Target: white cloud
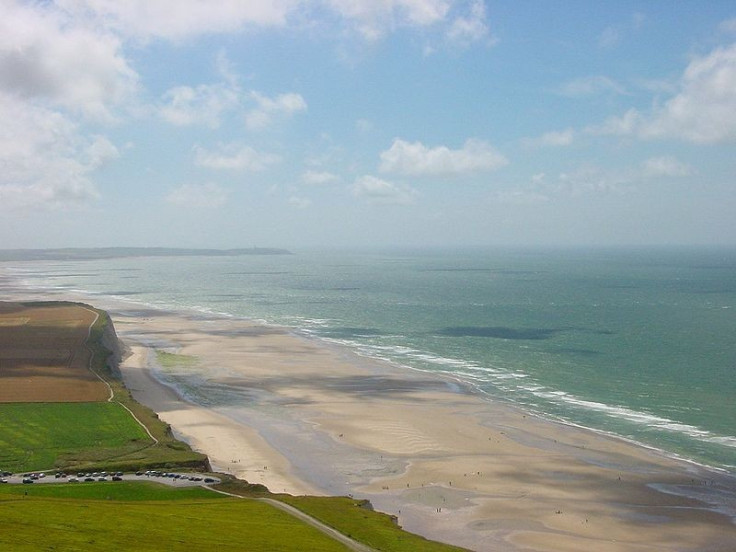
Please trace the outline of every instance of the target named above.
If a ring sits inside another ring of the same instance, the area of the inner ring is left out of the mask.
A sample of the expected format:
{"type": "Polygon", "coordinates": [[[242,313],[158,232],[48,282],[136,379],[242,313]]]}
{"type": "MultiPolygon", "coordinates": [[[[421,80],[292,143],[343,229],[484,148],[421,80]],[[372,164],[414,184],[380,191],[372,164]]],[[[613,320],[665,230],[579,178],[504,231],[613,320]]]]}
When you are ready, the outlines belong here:
{"type": "Polygon", "coordinates": [[[698,143],[718,142],[736,139],[736,43],[726,48],[719,48],[704,57],[694,59],[687,67],[681,81],[681,89],[679,93],[664,104],[662,108],[655,110],[654,117],[640,130],[645,137],[658,137],[677,136],[698,143]]]}
{"type": "Polygon", "coordinates": [[[32,206],[40,208],[54,208],[85,204],[100,196],[91,179],[91,174],[105,162],[118,156],[118,149],[103,136],[86,137],[80,134],[78,126],[67,116],[47,108],[35,105],[11,95],[0,92],[0,152],[0,210],[32,206]]]}
{"type": "Polygon", "coordinates": [[[256,102],[257,107],[246,114],[246,126],[251,130],[261,129],[269,125],[274,117],[288,117],[293,114],[307,109],[307,103],[301,95],[296,93],[288,93],[280,94],[272,98],[268,97],[256,92],[251,92],[250,97],[256,102]]]}
{"type": "Polygon", "coordinates": [[[571,172],[560,173],[555,184],[551,185],[559,192],[572,196],[577,196],[588,193],[612,193],[621,192],[627,187],[631,185],[632,180],[630,175],[615,173],[606,171],[594,166],[583,166],[571,172]]]}
{"type": "Polygon", "coordinates": [[[122,53],[121,42],[117,37],[99,30],[85,27],[53,7],[42,8],[40,4],[21,4],[10,0],[3,3],[0,25],[0,89],[16,94],[29,100],[42,100],[93,119],[113,120],[113,107],[121,105],[132,97],[137,89],[138,75],[128,64],[122,53]]]}
{"type": "Polygon", "coordinates": [[[307,170],[302,175],[302,180],[305,184],[312,185],[325,185],[332,184],[339,182],[340,178],[336,175],[332,173],[324,171],[319,171],[307,170]]]}
{"type": "Polygon", "coordinates": [[[359,132],[363,133],[367,133],[373,131],[375,126],[373,122],[367,119],[358,119],[356,122],[356,128],[359,132]]]}
{"type": "Polygon", "coordinates": [[[495,170],[509,163],[505,157],[498,152],[488,143],[473,139],[466,141],[462,149],[452,150],[445,146],[430,148],[419,142],[412,143],[399,139],[395,139],[391,147],[380,154],[381,161],[380,168],[381,172],[390,172],[408,175],[428,175],[432,176],[447,175],[458,175],[471,172],[495,170]]]}
{"type": "Polygon", "coordinates": [[[599,37],[598,43],[600,47],[605,48],[611,48],[615,46],[620,42],[621,38],[620,32],[617,28],[613,27],[608,27],[603,31],[599,37]]]}
{"type": "Polygon", "coordinates": [[[641,138],[654,139],[675,138],[697,143],[716,143],[736,140],[736,44],[714,50],[709,54],[692,60],[680,80],[678,93],[661,105],[656,105],[648,115],[631,108],[624,116],[611,118],[602,125],[587,131],[596,134],[634,135],[641,138]]]}
{"type": "Polygon", "coordinates": [[[546,179],[546,173],[542,172],[541,173],[537,173],[532,176],[531,179],[532,183],[538,185],[542,184],[546,179]]]}
{"type": "Polygon", "coordinates": [[[168,122],[178,126],[203,125],[213,128],[218,128],[224,115],[233,112],[241,114],[245,113],[245,124],[251,130],[266,128],[277,117],[288,117],[293,114],[307,109],[306,101],[300,94],[292,92],[279,94],[273,97],[269,97],[254,91],[244,92],[238,83],[238,75],[222,50],[215,58],[215,69],[224,78],[223,82],[193,86],[182,85],[171,88],[162,95],[162,100],[158,107],[158,115],[168,122]],[[246,112],[247,102],[252,102],[257,106],[246,112]]]}
{"type": "Polygon", "coordinates": [[[736,33],[736,18],[732,18],[722,22],[719,26],[719,30],[723,32],[730,33],[736,33]]]}
{"type": "Polygon", "coordinates": [[[118,158],[120,155],[119,149],[105,137],[100,135],[91,137],[91,142],[85,150],[85,154],[87,158],[88,163],[91,168],[97,168],[103,165],[109,161],[118,158]]]}
{"type": "Polygon", "coordinates": [[[511,205],[516,205],[520,206],[525,205],[532,205],[549,202],[551,200],[547,196],[538,192],[527,190],[511,190],[498,192],[492,197],[496,202],[511,205]]]}
{"type": "Polygon", "coordinates": [[[196,87],[184,86],[179,86],[169,89],[162,97],[164,102],[159,108],[159,115],[169,123],[179,126],[186,126],[198,124],[205,125],[216,129],[220,124],[222,115],[226,112],[238,108],[240,104],[239,91],[231,86],[223,83],[208,85],[200,85],[196,87]]]}
{"type": "Polygon", "coordinates": [[[564,84],[560,87],[558,91],[561,95],[572,98],[580,98],[594,96],[611,93],[619,95],[625,95],[627,93],[624,87],[612,79],[602,75],[592,75],[575,79],[564,84]]]}
{"type": "Polygon", "coordinates": [[[572,129],[566,129],[562,131],[550,131],[535,139],[528,140],[528,143],[532,145],[560,147],[571,145],[573,143],[575,136],[575,131],[572,129]]]}
{"type": "Polygon", "coordinates": [[[227,191],[215,183],[208,182],[204,184],[184,184],[170,192],[166,197],[166,201],[171,204],[176,206],[190,208],[204,208],[211,209],[219,207],[227,201],[228,195],[227,191]]]}
{"type": "Polygon", "coordinates": [[[468,46],[472,43],[488,39],[491,44],[496,41],[490,40],[489,29],[487,23],[485,4],[482,0],[474,0],[470,5],[467,15],[456,17],[450,26],[446,34],[447,38],[450,42],[464,46],[468,46]]]}
{"type": "Polygon", "coordinates": [[[195,164],[199,166],[217,170],[258,171],[264,170],[270,166],[279,163],[281,158],[275,154],[261,153],[251,147],[238,144],[220,144],[217,151],[210,151],[198,146],[194,146],[195,158],[195,164]]]}
{"type": "Polygon", "coordinates": [[[288,200],[289,204],[293,206],[298,209],[306,209],[312,205],[312,201],[308,198],[304,198],[292,195],[288,200]]]}
{"type": "Polygon", "coordinates": [[[355,196],[376,204],[394,204],[405,205],[413,203],[418,194],[416,191],[408,187],[402,187],[388,181],[368,175],[356,179],[352,189],[355,196]]]}
{"type": "Polygon", "coordinates": [[[84,16],[90,19],[96,24],[110,28],[126,36],[147,39],[158,37],[175,40],[180,40],[202,34],[211,33],[228,33],[240,30],[247,26],[263,27],[284,25],[288,16],[301,3],[293,0],[220,0],[216,2],[204,0],[57,0],[58,4],[78,16],[84,16]]]}
{"type": "Polygon", "coordinates": [[[642,27],[646,20],[646,14],[639,12],[635,12],[632,16],[632,26],[634,30],[638,30],[642,27]]]}
{"type": "MultiPolygon", "coordinates": [[[[484,0],[221,0],[217,2],[206,0],[56,0],[56,4],[67,14],[86,23],[90,28],[105,29],[125,39],[133,39],[143,42],[158,38],[179,42],[204,34],[220,34],[241,32],[250,29],[293,27],[312,27],[331,20],[349,32],[370,41],[377,40],[400,28],[419,29],[435,28],[444,33],[450,41],[467,43],[488,38],[484,0]]],[[[326,31],[333,36],[346,34],[327,27],[326,31]]]]}
{"type": "Polygon", "coordinates": [[[450,8],[451,2],[446,0],[326,0],[325,2],[329,7],[346,21],[350,22],[358,33],[368,40],[375,40],[380,38],[388,31],[400,26],[411,26],[426,27],[442,21],[446,16],[450,8]]]}
{"type": "Polygon", "coordinates": [[[648,159],[644,163],[642,168],[644,177],[683,177],[692,174],[692,168],[688,165],[681,162],[673,156],[662,156],[648,159]]]}

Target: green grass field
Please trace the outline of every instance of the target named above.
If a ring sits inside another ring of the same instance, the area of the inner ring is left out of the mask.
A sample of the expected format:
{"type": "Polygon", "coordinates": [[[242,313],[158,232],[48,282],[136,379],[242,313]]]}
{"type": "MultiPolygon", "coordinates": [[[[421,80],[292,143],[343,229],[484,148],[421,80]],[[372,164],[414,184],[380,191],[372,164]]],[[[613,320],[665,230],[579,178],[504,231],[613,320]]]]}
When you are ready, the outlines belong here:
{"type": "Polygon", "coordinates": [[[467,552],[465,549],[431,541],[417,535],[403,531],[388,515],[363,507],[361,501],[343,497],[280,496],[276,498],[295,507],[346,535],[377,550],[385,552],[467,552]]]}
{"type": "Polygon", "coordinates": [[[121,502],[101,500],[69,500],[0,494],[0,519],[4,528],[0,533],[0,550],[24,551],[53,550],[96,551],[100,550],[193,552],[198,551],[300,552],[311,551],[335,552],[347,550],[344,546],[285,513],[267,504],[245,499],[180,500],[157,502],[121,502]]]}
{"type": "Polygon", "coordinates": [[[79,459],[96,458],[130,452],[148,445],[152,442],[143,429],[124,408],[115,403],[15,403],[0,405],[0,469],[15,471],[27,471],[53,468],[57,466],[76,464],[79,459]]]}
{"type": "Polygon", "coordinates": [[[183,500],[216,500],[227,496],[202,487],[191,487],[177,488],[162,484],[148,481],[134,482],[113,482],[84,482],[74,483],[19,485],[0,485],[0,495],[40,497],[67,499],[104,500],[127,501],[160,501],[183,500]]]}

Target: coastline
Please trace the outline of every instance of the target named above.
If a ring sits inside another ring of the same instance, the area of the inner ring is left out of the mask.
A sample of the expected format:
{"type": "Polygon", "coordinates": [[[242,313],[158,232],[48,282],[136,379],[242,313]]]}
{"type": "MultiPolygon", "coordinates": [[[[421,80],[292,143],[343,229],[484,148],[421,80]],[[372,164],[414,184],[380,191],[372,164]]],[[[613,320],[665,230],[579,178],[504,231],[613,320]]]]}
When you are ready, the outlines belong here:
{"type": "Polygon", "coordinates": [[[207,455],[217,469],[269,487],[272,491],[296,494],[350,494],[370,500],[377,509],[398,515],[400,524],[410,531],[477,550],[696,550],[724,546],[736,540],[736,526],[729,518],[673,491],[713,495],[720,490],[734,492],[734,479],[615,438],[543,420],[506,405],[497,404],[436,377],[379,363],[275,329],[243,321],[168,313],[113,302],[104,297],[75,297],[109,310],[119,336],[134,352],[120,366],[127,384],[138,400],[152,407],[182,438],[207,455]],[[186,401],[152,375],[157,349],[195,358],[211,367],[209,386],[232,393],[220,405],[198,406],[186,401]]]}

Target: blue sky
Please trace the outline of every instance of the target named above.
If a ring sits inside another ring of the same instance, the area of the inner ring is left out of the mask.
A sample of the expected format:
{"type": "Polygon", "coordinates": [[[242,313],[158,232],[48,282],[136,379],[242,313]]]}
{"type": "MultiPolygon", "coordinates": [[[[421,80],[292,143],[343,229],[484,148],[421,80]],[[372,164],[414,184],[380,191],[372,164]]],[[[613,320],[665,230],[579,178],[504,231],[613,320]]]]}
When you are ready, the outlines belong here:
{"type": "Polygon", "coordinates": [[[121,246],[232,247],[538,245],[736,244],[736,6],[731,2],[645,2],[426,0],[263,0],[208,2],[196,0],[64,0],[37,2],[0,1],[0,236],[3,248],[121,246]]]}

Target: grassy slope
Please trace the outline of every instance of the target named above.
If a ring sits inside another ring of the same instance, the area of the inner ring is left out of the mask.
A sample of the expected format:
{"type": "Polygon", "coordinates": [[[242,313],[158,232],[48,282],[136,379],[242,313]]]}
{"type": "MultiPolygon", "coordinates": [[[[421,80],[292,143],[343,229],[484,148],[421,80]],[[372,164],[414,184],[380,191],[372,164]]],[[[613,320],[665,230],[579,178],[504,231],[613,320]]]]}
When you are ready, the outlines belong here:
{"type": "Polygon", "coordinates": [[[0,531],[0,549],[18,551],[57,550],[96,551],[100,550],[133,551],[226,551],[276,552],[281,551],[345,551],[345,547],[311,527],[267,504],[241,499],[200,500],[193,502],[182,500],[158,502],[120,502],[100,500],[70,500],[0,495],[0,517],[5,527],[13,530],[0,531]]]}
{"type": "Polygon", "coordinates": [[[388,515],[365,508],[365,502],[344,497],[279,496],[278,499],[294,506],[315,518],[360,542],[380,551],[391,552],[412,552],[421,550],[423,552],[461,552],[465,549],[431,541],[417,535],[403,531],[388,515]]]}
{"type": "Polygon", "coordinates": [[[225,499],[225,495],[200,487],[193,487],[177,488],[158,483],[145,481],[141,482],[109,482],[82,483],[74,484],[70,483],[50,484],[49,483],[28,485],[0,485],[0,496],[23,495],[21,496],[73,499],[102,500],[131,501],[151,501],[194,500],[199,499],[212,500],[225,499]]]}

